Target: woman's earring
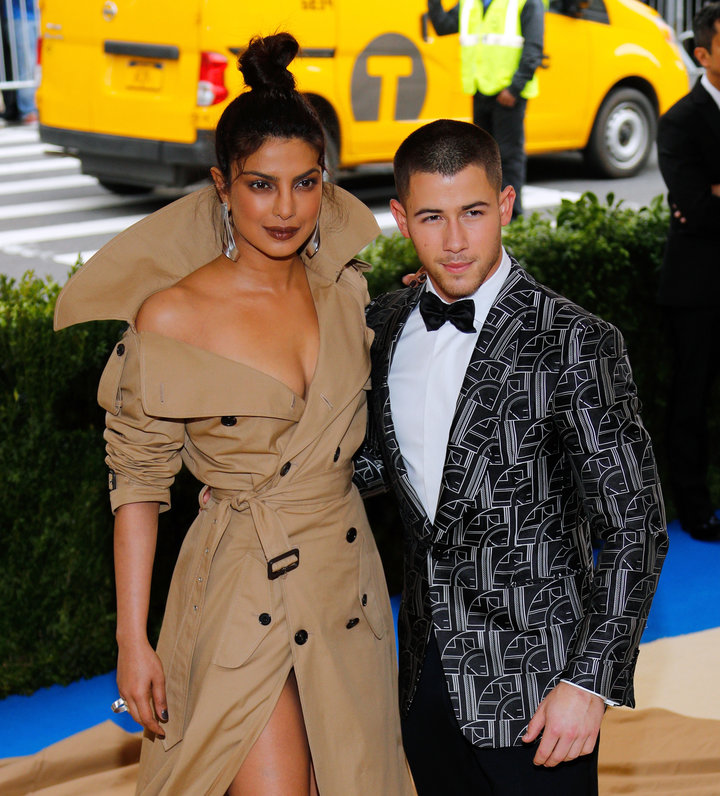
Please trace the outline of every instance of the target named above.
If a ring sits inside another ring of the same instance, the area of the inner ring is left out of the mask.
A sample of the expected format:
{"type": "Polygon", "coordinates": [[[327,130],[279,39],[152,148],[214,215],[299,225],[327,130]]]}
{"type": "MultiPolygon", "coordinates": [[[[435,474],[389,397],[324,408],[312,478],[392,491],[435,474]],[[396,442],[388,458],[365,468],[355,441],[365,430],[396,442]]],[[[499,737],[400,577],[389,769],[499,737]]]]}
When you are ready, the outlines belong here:
{"type": "Polygon", "coordinates": [[[318,218],[313,233],[307,244],[305,251],[306,256],[311,259],[316,255],[319,250],[321,241],[320,236],[319,220],[318,218]]]}
{"type": "Polygon", "coordinates": [[[233,261],[237,261],[239,258],[239,252],[236,246],[233,234],[229,208],[227,203],[225,201],[222,205],[222,217],[225,235],[225,243],[223,252],[226,257],[233,261]]]}

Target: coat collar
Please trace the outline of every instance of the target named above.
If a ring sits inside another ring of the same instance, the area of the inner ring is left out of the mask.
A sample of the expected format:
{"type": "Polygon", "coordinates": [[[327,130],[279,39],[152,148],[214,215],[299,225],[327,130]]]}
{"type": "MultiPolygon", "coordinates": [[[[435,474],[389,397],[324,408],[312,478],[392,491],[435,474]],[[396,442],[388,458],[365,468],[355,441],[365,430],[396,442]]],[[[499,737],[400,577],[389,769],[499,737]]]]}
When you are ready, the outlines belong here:
{"type": "MultiPolygon", "coordinates": [[[[217,256],[222,250],[220,203],[213,186],[192,193],[148,216],[118,235],[102,248],[70,278],[58,297],[55,309],[55,330],[90,320],[124,320],[131,324],[145,299],[152,294],[170,286],[217,256]]],[[[307,268],[328,283],[335,282],[348,262],[366,245],[372,241],[380,231],[372,213],[364,204],[338,186],[325,183],[320,222],[321,246],[314,258],[301,256],[307,268]]]]}
{"type": "Polygon", "coordinates": [[[712,130],[713,138],[715,141],[720,140],[720,110],[714,100],[702,84],[699,78],[691,92],[692,101],[697,105],[698,110],[712,130]]]}

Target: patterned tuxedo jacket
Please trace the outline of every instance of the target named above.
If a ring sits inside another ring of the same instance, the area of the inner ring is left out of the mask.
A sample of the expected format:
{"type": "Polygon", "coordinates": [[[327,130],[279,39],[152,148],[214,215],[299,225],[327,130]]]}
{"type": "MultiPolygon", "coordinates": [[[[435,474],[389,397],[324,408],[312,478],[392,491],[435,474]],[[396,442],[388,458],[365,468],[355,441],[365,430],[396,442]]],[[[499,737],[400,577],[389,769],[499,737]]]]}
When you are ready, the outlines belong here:
{"type": "Polygon", "coordinates": [[[388,375],[394,349],[405,322],[424,288],[407,288],[380,297],[368,307],[367,324],[375,331],[368,439],[356,462],[356,482],[368,495],[383,485],[395,492],[404,526],[404,587],[399,619],[401,708],[406,713],[413,698],[431,629],[435,634],[451,699],[461,731],[476,746],[500,747],[518,745],[539,702],[562,677],[622,704],[633,706],[633,675],[639,644],[668,544],[664,512],[651,442],[638,414],[638,399],[622,337],[614,327],[543,286],[513,261],[511,271],[484,323],[462,384],[450,433],[435,522],[431,523],[410,483],[394,431],[388,389],[388,375]],[[593,562],[592,537],[602,540],[596,566],[593,562]]]}

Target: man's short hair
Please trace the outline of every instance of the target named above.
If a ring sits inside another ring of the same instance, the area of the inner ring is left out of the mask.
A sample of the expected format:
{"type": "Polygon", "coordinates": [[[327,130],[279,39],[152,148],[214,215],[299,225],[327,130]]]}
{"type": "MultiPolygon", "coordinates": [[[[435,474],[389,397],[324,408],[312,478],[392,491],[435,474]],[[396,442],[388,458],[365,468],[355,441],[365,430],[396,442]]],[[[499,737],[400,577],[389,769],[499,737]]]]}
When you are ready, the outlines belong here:
{"type": "Polygon", "coordinates": [[[496,141],[489,133],[473,124],[455,120],[441,119],[422,126],[409,135],[398,148],[393,161],[396,192],[401,204],[407,199],[411,175],[418,173],[440,174],[444,176],[453,176],[470,165],[477,165],[485,170],[490,185],[500,193],[502,185],[502,172],[500,154],[496,141]]]}
{"type": "Polygon", "coordinates": [[[715,27],[715,23],[720,21],[720,2],[712,2],[702,8],[696,15],[693,20],[693,30],[695,47],[702,47],[710,53],[712,40],[716,32],[715,27]]]}

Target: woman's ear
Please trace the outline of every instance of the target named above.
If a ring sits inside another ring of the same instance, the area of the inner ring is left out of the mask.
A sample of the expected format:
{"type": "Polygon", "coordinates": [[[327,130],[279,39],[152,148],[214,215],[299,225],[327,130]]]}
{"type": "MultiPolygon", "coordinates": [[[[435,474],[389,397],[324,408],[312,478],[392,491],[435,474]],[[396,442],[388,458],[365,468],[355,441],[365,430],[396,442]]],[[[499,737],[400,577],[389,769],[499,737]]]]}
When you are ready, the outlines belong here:
{"type": "Polygon", "coordinates": [[[213,166],[210,171],[215,186],[221,201],[222,202],[228,202],[228,193],[227,182],[223,174],[217,167],[213,166]]]}

